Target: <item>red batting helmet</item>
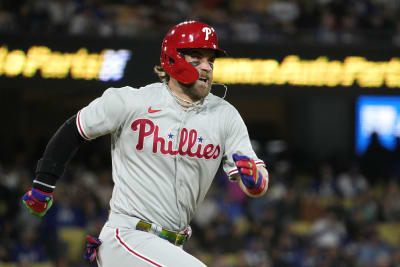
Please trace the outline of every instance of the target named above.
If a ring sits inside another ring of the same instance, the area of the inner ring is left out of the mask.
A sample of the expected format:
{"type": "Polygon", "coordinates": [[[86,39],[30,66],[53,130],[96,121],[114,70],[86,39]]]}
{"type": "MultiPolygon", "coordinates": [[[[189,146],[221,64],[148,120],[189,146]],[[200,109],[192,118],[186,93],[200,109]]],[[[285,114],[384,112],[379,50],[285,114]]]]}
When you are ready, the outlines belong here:
{"type": "Polygon", "coordinates": [[[173,78],[185,84],[189,84],[195,82],[199,77],[199,72],[184,59],[183,55],[179,53],[178,49],[197,48],[206,48],[216,50],[216,57],[226,56],[226,52],[218,47],[218,39],[215,30],[209,25],[195,21],[185,21],[171,28],[163,40],[161,48],[161,55],[160,59],[162,68],[173,78]]]}

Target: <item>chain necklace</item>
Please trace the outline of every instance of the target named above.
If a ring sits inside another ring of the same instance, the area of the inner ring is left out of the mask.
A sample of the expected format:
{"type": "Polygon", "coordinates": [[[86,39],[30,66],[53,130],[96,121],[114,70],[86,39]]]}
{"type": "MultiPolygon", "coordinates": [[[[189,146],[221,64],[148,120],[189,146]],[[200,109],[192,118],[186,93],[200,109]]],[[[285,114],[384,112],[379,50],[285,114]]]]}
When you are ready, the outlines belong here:
{"type": "Polygon", "coordinates": [[[204,98],[195,102],[192,102],[182,98],[175,94],[169,87],[165,82],[165,84],[166,86],[171,95],[173,96],[177,103],[186,109],[196,107],[201,107],[203,103],[204,99],[204,98]]]}

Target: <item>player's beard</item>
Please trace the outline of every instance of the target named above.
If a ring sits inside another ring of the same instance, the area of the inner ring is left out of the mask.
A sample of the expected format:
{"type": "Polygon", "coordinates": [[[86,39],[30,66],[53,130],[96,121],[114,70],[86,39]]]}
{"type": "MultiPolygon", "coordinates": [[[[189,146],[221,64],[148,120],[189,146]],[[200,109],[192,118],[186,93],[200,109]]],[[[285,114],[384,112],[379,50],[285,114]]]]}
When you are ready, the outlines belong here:
{"type": "Polygon", "coordinates": [[[199,79],[194,82],[194,83],[187,85],[183,86],[183,89],[186,95],[187,94],[193,101],[198,101],[204,98],[210,93],[212,84],[212,77],[203,75],[205,76],[201,76],[201,78],[207,78],[207,81],[205,82],[199,79]]]}

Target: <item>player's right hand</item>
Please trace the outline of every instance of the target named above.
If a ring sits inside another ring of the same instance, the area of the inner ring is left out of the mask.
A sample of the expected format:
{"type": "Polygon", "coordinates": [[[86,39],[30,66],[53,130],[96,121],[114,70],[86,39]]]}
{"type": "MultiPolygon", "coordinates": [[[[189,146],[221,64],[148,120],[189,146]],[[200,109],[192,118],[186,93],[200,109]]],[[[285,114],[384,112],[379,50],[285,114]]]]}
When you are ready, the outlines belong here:
{"type": "Polygon", "coordinates": [[[53,203],[53,194],[51,193],[47,193],[34,188],[30,188],[25,194],[22,199],[23,204],[28,208],[29,212],[35,215],[40,217],[44,216],[47,211],[49,210],[53,203]]]}

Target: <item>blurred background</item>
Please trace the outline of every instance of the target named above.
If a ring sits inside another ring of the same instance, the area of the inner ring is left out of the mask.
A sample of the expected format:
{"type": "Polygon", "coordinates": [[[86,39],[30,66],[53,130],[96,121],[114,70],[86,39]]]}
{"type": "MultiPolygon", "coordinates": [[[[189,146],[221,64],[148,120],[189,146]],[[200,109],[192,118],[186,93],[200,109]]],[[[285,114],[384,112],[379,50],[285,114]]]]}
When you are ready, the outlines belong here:
{"type": "MultiPolygon", "coordinates": [[[[61,124],[108,88],[125,86],[140,87],[159,80],[151,69],[158,63],[162,38],[171,26],[188,19],[200,20],[213,25],[220,37],[220,46],[228,51],[229,58],[217,60],[215,67],[215,80],[229,85],[226,99],[238,109],[246,122],[255,150],[265,162],[270,173],[270,190],[263,198],[249,199],[220,170],[205,201],[192,223],[193,236],[184,248],[211,267],[246,266],[336,266],[391,267],[400,266],[400,163],[400,18],[400,2],[396,0],[231,0],[0,0],[0,7],[0,214],[0,266],[73,267],[90,266],[82,259],[85,234],[98,235],[105,220],[113,185],[110,168],[109,136],[102,137],[83,145],[72,160],[64,176],[57,185],[55,203],[44,218],[33,217],[22,207],[20,199],[32,182],[37,160],[41,157],[48,140],[61,124]]],[[[216,85],[212,93],[224,96],[224,88],[216,85]]]]}

